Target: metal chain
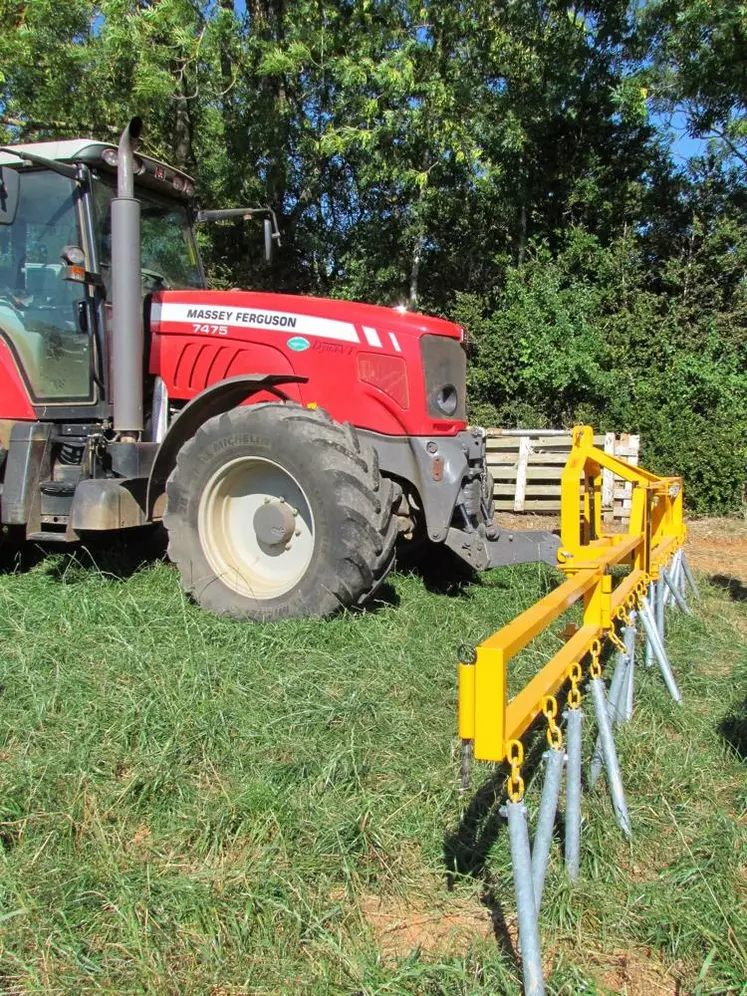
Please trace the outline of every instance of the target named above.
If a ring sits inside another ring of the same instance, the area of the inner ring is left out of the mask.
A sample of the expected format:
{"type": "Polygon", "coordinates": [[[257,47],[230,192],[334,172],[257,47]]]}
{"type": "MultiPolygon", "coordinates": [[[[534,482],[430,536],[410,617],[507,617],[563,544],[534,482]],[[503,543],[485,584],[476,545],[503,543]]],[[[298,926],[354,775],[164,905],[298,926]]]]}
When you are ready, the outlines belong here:
{"type": "Polygon", "coordinates": [[[629,614],[637,608],[637,602],[636,593],[632,592],[627,596],[625,604],[620,611],[620,615],[625,625],[628,627],[632,627],[632,616],[629,614]]]}
{"type": "Polygon", "coordinates": [[[508,796],[511,802],[517,803],[522,800],[524,793],[524,781],[521,775],[520,771],[524,758],[523,744],[518,740],[512,740],[508,742],[507,758],[511,766],[511,772],[507,780],[506,785],[508,796]]]}
{"type": "Polygon", "coordinates": [[[557,701],[555,696],[547,696],[543,698],[542,710],[544,715],[547,720],[548,726],[546,737],[549,747],[554,750],[563,750],[563,739],[562,732],[556,721],[558,709],[557,701]]]}
{"type": "Polygon", "coordinates": [[[590,676],[593,680],[601,677],[602,673],[600,662],[601,645],[599,640],[597,639],[592,641],[590,648],[591,661],[590,668],[590,676]]]}
{"type": "Polygon", "coordinates": [[[578,687],[582,677],[582,670],[579,662],[574,662],[569,666],[568,675],[571,685],[567,695],[567,708],[574,710],[580,708],[581,702],[581,695],[578,687]]]}
{"type": "Polygon", "coordinates": [[[627,649],[624,643],[617,633],[615,629],[611,628],[606,634],[608,639],[621,654],[627,654],[627,649]]]}

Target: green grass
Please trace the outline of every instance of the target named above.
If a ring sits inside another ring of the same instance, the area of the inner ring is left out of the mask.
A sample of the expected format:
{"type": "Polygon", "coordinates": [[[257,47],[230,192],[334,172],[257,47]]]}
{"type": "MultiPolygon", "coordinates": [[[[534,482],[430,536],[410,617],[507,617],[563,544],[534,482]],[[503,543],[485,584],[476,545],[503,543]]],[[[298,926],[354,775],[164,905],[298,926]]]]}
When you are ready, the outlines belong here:
{"type": "MultiPolygon", "coordinates": [[[[539,566],[497,571],[450,594],[427,589],[420,578],[400,573],[378,610],[334,619],[259,626],[240,625],[205,615],[182,596],[174,570],[159,562],[120,580],[97,569],[84,554],[49,556],[27,572],[0,575],[0,992],[17,993],[477,994],[518,992],[520,974],[500,923],[513,923],[514,904],[506,830],[495,814],[491,767],[477,764],[473,796],[457,794],[456,648],[477,642],[547,590],[552,576],[539,566]],[[412,952],[392,953],[370,912],[380,902],[394,920],[406,909],[459,912],[472,926],[450,944],[435,944],[428,928],[412,952]],[[492,915],[496,933],[474,929],[492,915]]],[[[613,973],[670,971],[685,993],[747,993],[747,785],[741,752],[746,751],[747,606],[706,585],[699,618],[672,617],[670,651],[686,705],[676,710],[656,673],[640,673],[636,716],[618,737],[634,832],[630,847],[615,828],[604,786],[584,796],[582,880],[569,888],[557,848],[549,870],[541,920],[551,993],[626,991],[613,973]]],[[[552,633],[519,659],[511,680],[517,688],[558,642],[552,633]]],[[[531,809],[537,808],[538,780],[526,794],[531,809]]]]}

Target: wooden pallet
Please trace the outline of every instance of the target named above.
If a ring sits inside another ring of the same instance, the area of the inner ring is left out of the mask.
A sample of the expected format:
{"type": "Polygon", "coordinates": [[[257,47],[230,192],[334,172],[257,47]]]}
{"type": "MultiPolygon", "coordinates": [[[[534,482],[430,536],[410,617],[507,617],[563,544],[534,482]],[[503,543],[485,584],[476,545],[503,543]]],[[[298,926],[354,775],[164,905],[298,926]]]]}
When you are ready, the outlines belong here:
{"type": "MultiPolygon", "coordinates": [[[[560,484],[561,474],[571,448],[571,433],[559,433],[542,430],[512,434],[510,430],[488,429],[486,442],[488,464],[495,481],[494,494],[498,511],[556,513],[560,512],[560,484]]],[[[630,512],[631,484],[617,478],[608,470],[603,470],[602,509],[604,521],[628,521],[630,512]]],[[[601,449],[633,464],[638,464],[640,439],[638,435],[608,433],[594,436],[594,443],[601,449]]]]}

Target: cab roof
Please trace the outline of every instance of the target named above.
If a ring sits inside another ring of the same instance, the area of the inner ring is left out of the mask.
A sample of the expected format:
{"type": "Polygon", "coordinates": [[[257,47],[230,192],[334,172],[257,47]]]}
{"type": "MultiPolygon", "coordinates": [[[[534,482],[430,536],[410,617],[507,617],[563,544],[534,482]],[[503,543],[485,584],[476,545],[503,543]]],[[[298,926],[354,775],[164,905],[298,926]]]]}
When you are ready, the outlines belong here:
{"type": "MultiPolygon", "coordinates": [[[[113,174],[115,169],[117,146],[87,138],[68,139],[8,145],[4,148],[14,151],[0,151],[0,166],[20,166],[19,157],[26,151],[50,160],[71,163],[82,163],[113,174]]],[[[139,171],[136,167],[136,182],[164,190],[169,187],[171,193],[188,198],[194,193],[194,179],[171,165],[141,154],[135,151],[135,159],[142,167],[139,171]]]]}

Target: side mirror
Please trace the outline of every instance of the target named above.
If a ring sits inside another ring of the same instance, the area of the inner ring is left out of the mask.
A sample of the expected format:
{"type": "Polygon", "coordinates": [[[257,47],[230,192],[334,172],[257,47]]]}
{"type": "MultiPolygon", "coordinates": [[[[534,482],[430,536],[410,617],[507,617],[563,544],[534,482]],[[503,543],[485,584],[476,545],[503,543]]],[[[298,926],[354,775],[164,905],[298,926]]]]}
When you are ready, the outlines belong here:
{"type": "Polygon", "coordinates": [[[17,170],[0,166],[0,225],[9,225],[14,222],[19,200],[20,176],[17,170]]]}
{"type": "Polygon", "coordinates": [[[264,242],[265,259],[268,264],[272,262],[274,246],[273,231],[273,226],[270,218],[265,218],[263,222],[264,242]]]}

